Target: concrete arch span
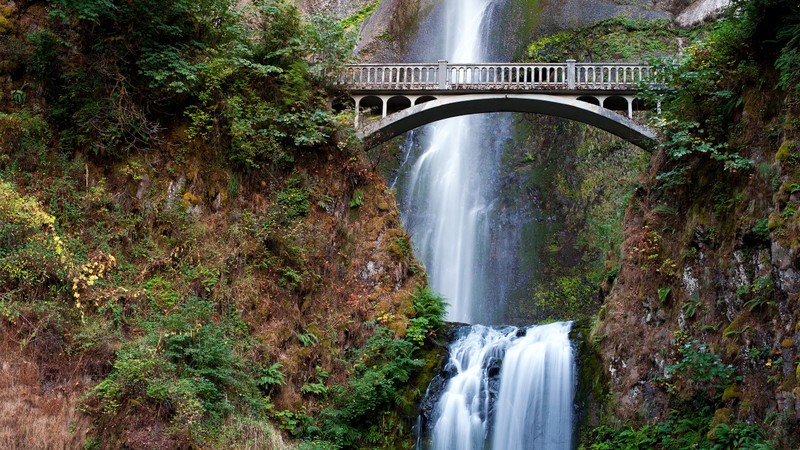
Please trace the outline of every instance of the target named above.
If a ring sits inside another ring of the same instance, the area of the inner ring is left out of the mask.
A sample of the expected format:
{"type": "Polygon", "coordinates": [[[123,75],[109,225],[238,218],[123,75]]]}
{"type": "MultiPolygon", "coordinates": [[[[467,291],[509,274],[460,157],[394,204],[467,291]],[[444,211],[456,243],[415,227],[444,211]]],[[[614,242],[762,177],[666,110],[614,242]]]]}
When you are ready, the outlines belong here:
{"type": "Polygon", "coordinates": [[[649,151],[653,149],[657,142],[656,133],[626,117],[609,110],[586,102],[560,96],[536,94],[467,94],[463,95],[441,96],[434,100],[415,105],[359,127],[359,133],[369,149],[394,137],[421,126],[440,120],[464,115],[497,112],[514,112],[544,114],[582,122],[607,131],[637,146],[649,151]]]}

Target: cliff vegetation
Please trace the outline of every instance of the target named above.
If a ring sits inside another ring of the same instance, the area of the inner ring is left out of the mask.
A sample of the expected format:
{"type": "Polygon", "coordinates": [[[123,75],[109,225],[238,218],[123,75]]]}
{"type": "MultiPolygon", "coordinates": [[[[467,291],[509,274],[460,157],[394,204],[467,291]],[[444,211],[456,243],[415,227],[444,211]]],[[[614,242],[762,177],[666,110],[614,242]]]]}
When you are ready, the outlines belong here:
{"type": "Polygon", "coordinates": [[[667,78],[666,88],[653,93],[652,100],[660,100],[662,111],[650,123],[660,131],[663,141],[629,200],[625,215],[619,272],[590,333],[590,343],[596,347],[608,384],[606,394],[596,393],[600,411],[589,420],[596,426],[584,441],[585,448],[796,448],[798,444],[798,313],[796,197],[792,188],[797,176],[797,161],[793,159],[798,133],[800,11],[794,2],[775,0],[744,0],[735,2],[723,18],[694,34],[679,56],[660,63],[667,78]]]}
{"type": "Polygon", "coordinates": [[[348,60],[353,41],[345,23],[318,15],[303,17],[291,1],[260,0],[242,7],[233,1],[72,0],[18,1],[0,7],[0,386],[0,448],[277,448],[299,446],[318,448],[408,447],[415,408],[427,382],[425,373],[439,361],[431,343],[442,324],[443,300],[426,289],[424,270],[413,258],[390,192],[353,135],[351,116],[330,111],[323,75],[348,60]]]}

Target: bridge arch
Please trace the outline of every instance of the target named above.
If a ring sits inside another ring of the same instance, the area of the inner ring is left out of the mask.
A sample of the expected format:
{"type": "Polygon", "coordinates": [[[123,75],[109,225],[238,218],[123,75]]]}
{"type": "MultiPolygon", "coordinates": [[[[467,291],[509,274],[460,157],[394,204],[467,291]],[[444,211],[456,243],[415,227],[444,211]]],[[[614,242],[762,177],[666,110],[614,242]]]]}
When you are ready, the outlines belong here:
{"type": "Polygon", "coordinates": [[[383,111],[383,107],[384,103],[383,99],[379,96],[375,95],[369,95],[362,98],[355,99],[355,105],[357,113],[360,114],[362,109],[379,111],[383,111]]]}
{"type": "Polygon", "coordinates": [[[418,104],[359,127],[359,132],[368,147],[372,147],[413,129],[443,119],[465,115],[496,112],[515,112],[544,114],[582,122],[604,130],[648,151],[653,149],[656,143],[656,136],[654,132],[626,117],[610,110],[583,101],[557,96],[538,94],[468,94],[462,95],[441,96],[437,99],[418,104]]]}
{"type": "Polygon", "coordinates": [[[593,96],[588,95],[584,95],[577,98],[577,100],[585,102],[593,105],[600,106],[600,100],[597,98],[593,96]]]}
{"type": "Polygon", "coordinates": [[[402,95],[396,95],[386,100],[386,110],[388,114],[392,114],[411,107],[413,106],[412,99],[402,95]]]}

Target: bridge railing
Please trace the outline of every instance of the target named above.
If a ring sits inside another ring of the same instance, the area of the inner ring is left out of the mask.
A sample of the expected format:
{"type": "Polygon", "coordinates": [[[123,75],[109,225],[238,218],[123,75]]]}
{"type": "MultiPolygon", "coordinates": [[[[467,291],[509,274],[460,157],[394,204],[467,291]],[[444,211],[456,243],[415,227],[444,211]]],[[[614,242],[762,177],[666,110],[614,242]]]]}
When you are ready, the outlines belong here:
{"type": "Polygon", "coordinates": [[[403,64],[391,65],[361,64],[359,65],[347,65],[337,78],[332,80],[334,85],[347,89],[382,89],[399,90],[418,89],[423,90],[439,88],[439,66],[435,64],[403,64]]]}
{"type": "Polygon", "coordinates": [[[658,80],[657,74],[654,68],[650,66],[634,64],[603,64],[579,63],[575,65],[575,78],[576,88],[581,89],[599,89],[608,90],[637,88],[644,84],[656,84],[658,80]]]}
{"type": "Polygon", "coordinates": [[[571,60],[564,63],[539,64],[453,64],[443,61],[433,64],[365,64],[349,65],[330,81],[339,89],[365,91],[410,91],[484,90],[631,90],[639,88],[643,83],[656,84],[658,75],[651,66],[636,64],[577,63],[571,60]]]}

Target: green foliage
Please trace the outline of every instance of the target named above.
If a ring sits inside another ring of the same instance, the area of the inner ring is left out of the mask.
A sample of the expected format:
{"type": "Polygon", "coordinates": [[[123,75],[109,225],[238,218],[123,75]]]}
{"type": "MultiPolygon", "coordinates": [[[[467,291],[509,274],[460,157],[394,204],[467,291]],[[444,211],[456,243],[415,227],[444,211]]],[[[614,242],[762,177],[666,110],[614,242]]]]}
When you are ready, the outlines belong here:
{"type": "Polygon", "coordinates": [[[671,288],[667,287],[668,288],[659,288],[658,291],[658,296],[659,300],[662,304],[666,302],[671,291],[671,288]]]}
{"type": "Polygon", "coordinates": [[[742,449],[763,450],[770,450],[775,448],[765,440],[764,432],[757,426],[740,422],[730,425],[724,423],[718,424],[713,430],[714,436],[712,450],[742,449]]]}
{"type": "Polygon", "coordinates": [[[719,399],[724,388],[739,378],[735,374],[733,366],[724,364],[719,355],[710,350],[707,345],[699,341],[692,340],[682,344],[678,349],[679,360],[676,364],[667,366],[664,373],[668,377],[667,386],[669,391],[681,395],[680,397],[698,401],[700,405],[710,400],[715,401],[719,399]]]}
{"type": "Polygon", "coordinates": [[[277,411],[272,414],[273,418],[277,421],[279,426],[283,429],[287,431],[293,436],[298,437],[318,431],[318,429],[314,424],[314,420],[305,411],[305,407],[301,412],[295,412],[288,410],[277,411]]]}
{"type": "MultiPolygon", "coordinates": [[[[352,349],[344,362],[351,368],[346,383],[327,386],[325,381],[329,375],[318,367],[316,380],[305,383],[301,388],[301,393],[329,399],[328,404],[312,416],[302,412],[281,411],[272,414],[282,427],[293,435],[305,439],[304,448],[353,448],[382,442],[382,436],[387,430],[380,429],[374,418],[397,405],[403,392],[412,376],[425,363],[414,356],[419,347],[417,342],[409,338],[399,340],[391,329],[376,327],[373,334],[362,348],[352,349]]],[[[415,296],[414,302],[418,318],[425,318],[429,321],[428,326],[441,326],[444,309],[442,299],[427,289],[420,289],[415,296]]],[[[429,328],[423,337],[433,328],[429,328]]]]}
{"type": "Polygon", "coordinates": [[[775,66],[779,71],[779,87],[785,89],[800,89],[800,53],[800,5],[791,0],[735,0],[734,5],[739,14],[740,24],[742,31],[755,48],[758,58],[774,58],[775,66]]]}
{"type": "MultiPolygon", "coordinates": [[[[321,80],[332,73],[335,73],[353,58],[352,51],[355,45],[357,35],[354,30],[348,30],[344,23],[340,23],[325,15],[316,14],[311,17],[306,33],[306,40],[308,47],[313,56],[309,70],[316,80],[321,80]]],[[[380,1],[376,0],[375,8],[380,1]]]]}
{"type": "Polygon", "coordinates": [[[800,91],[800,85],[797,81],[800,77],[800,52],[795,48],[786,47],[776,61],[775,64],[780,73],[779,86],[784,89],[789,89],[793,88],[797,91],[800,91]]]}
{"type": "Polygon", "coordinates": [[[561,32],[542,37],[532,42],[528,48],[528,56],[532,62],[563,62],[568,59],[574,59],[578,61],[613,61],[617,60],[632,61],[640,61],[676,53],[675,40],[680,31],[667,20],[639,20],[622,17],[614,17],[577,30],[561,32]]]}
{"type": "Polygon", "coordinates": [[[274,363],[268,367],[260,369],[260,376],[257,383],[258,387],[262,389],[267,395],[275,388],[285,384],[285,374],[280,369],[283,365],[280,363],[274,363]]]}
{"type": "Polygon", "coordinates": [[[99,58],[120,58],[123,54],[129,57],[118,60],[120,75],[133,81],[140,77],[150,88],[175,93],[185,92],[192,86],[197,70],[189,61],[207,45],[219,43],[232,24],[231,2],[227,0],[204,0],[200,1],[178,0],[164,4],[155,0],[122,1],[116,0],[53,0],[54,4],[61,7],[76,19],[87,40],[97,43],[92,49],[99,58]]]}
{"type": "Polygon", "coordinates": [[[541,311],[570,311],[578,313],[584,310],[587,303],[594,301],[596,290],[596,285],[584,275],[574,275],[568,274],[557,277],[551,285],[547,286],[547,290],[538,290],[534,292],[532,300],[537,309],[541,311]]]}
{"type": "Polygon", "coordinates": [[[27,38],[34,48],[31,66],[51,102],[50,119],[64,130],[64,145],[91,149],[98,154],[117,156],[160,143],[163,117],[147,105],[159,104],[157,111],[184,112],[190,121],[189,138],[203,138],[218,148],[230,146],[225,153],[230,162],[247,167],[275,166],[286,167],[293,164],[297,148],[305,149],[328,143],[335,127],[320,90],[325,73],[338,69],[349,56],[354,38],[335,21],[319,15],[304,21],[292,2],[261,0],[241,9],[230,0],[174,1],[165,6],[153,0],[120,1],[116,0],[51,0],[61,9],[53,9],[50,18],[68,23],[83,37],[79,42],[69,33],[36,32],[27,38]],[[78,50],[86,52],[86,64],[67,66],[61,55],[78,50]]]}
{"type": "Polygon", "coordinates": [[[26,103],[27,97],[26,93],[21,89],[16,89],[11,91],[11,98],[13,101],[19,105],[23,105],[26,103]]]}
{"type": "Polygon", "coordinates": [[[60,74],[60,70],[58,58],[58,47],[65,45],[64,41],[51,31],[46,29],[29,33],[26,38],[32,49],[32,55],[30,65],[30,69],[34,77],[44,86],[47,96],[51,98],[55,97],[57,93],[53,91],[58,88],[58,82],[60,74]]]}
{"type": "Polygon", "coordinates": [[[620,424],[605,424],[593,429],[588,444],[590,449],[647,448],[679,449],[692,448],[724,449],[735,448],[752,448],[765,449],[772,448],[759,426],[740,422],[731,423],[731,412],[721,404],[726,401],[722,394],[724,389],[741,381],[741,377],[736,375],[733,366],[724,364],[719,356],[708,348],[706,344],[696,340],[685,340],[685,334],[677,332],[676,337],[681,344],[678,348],[678,363],[667,366],[665,370],[666,379],[655,380],[666,386],[670,399],[671,408],[667,416],[637,428],[620,424]]]}
{"type": "Polygon", "coordinates": [[[701,302],[698,294],[694,293],[691,297],[687,298],[682,305],[681,308],[686,318],[689,319],[694,318],[697,312],[701,305],[701,302]]]}
{"type": "Polygon", "coordinates": [[[738,0],[725,18],[715,23],[712,29],[702,41],[686,49],[682,61],[667,60],[659,64],[659,70],[665,77],[665,85],[651,97],[662,102],[662,116],[655,121],[655,126],[662,130],[665,136],[663,148],[672,161],[665,172],[658,177],[671,187],[687,180],[683,175],[697,161],[710,160],[722,165],[723,169],[732,173],[749,170],[753,163],[728,141],[736,110],[743,106],[743,85],[763,83],[755,67],[758,59],[773,56],[780,73],[779,86],[788,89],[795,85],[800,68],[800,59],[797,55],[797,46],[800,41],[800,9],[795,2],[784,0],[738,0]],[[781,19],[775,20],[765,12],[771,11],[781,19]]]}
{"type": "Polygon", "coordinates": [[[290,177],[286,184],[286,188],[278,193],[277,201],[286,220],[290,222],[300,218],[304,217],[308,214],[310,205],[310,193],[306,188],[301,186],[299,180],[290,177]]]}
{"type": "Polygon", "coordinates": [[[761,277],[754,279],[751,285],[738,289],[737,294],[744,302],[743,307],[751,311],[765,304],[774,304],[774,296],[776,289],[775,284],[771,277],[761,277]]]}
{"type": "Polygon", "coordinates": [[[327,397],[328,393],[328,389],[323,382],[318,381],[313,383],[306,383],[301,386],[300,393],[308,395],[313,395],[321,397],[327,397]]]}
{"type": "Polygon", "coordinates": [[[427,336],[439,330],[444,324],[444,318],[446,311],[446,304],[445,299],[432,291],[429,286],[418,290],[413,297],[413,304],[415,311],[415,317],[410,320],[406,333],[406,339],[421,346],[427,336]]]}
{"type": "Polygon", "coordinates": [[[375,0],[370,3],[366,4],[353,14],[342,21],[342,27],[347,28],[360,25],[363,21],[371,15],[380,4],[382,0],[375,0]]]}
{"type": "MultiPolygon", "coordinates": [[[[657,122],[658,126],[663,130],[667,137],[663,145],[668,156],[675,161],[680,161],[690,156],[695,157],[705,154],[714,160],[723,162],[726,170],[736,171],[749,169],[752,165],[752,161],[737,154],[728,152],[728,145],[724,143],[714,143],[707,135],[698,122],[688,122],[682,119],[665,119],[657,122]]],[[[668,178],[670,175],[659,174],[660,179],[668,178]]]]}
{"type": "Polygon", "coordinates": [[[350,201],[350,208],[356,208],[360,207],[363,203],[364,195],[363,191],[359,189],[356,189],[353,193],[352,197],[350,201]]]}
{"type": "Polygon", "coordinates": [[[213,303],[190,297],[171,313],[143,322],[147,334],[124,345],[117,355],[112,373],[92,390],[92,395],[98,402],[102,413],[109,421],[132,408],[150,407],[158,411],[178,429],[191,430],[202,430],[226,417],[235,407],[262,408],[266,405],[257,390],[253,375],[249,374],[237,350],[241,329],[234,318],[215,318],[213,312],[217,306],[213,303]]]}
{"type": "Polygon", "coordinates": [[[704,448],[718,450],[741,448],[745,449],[769,449],[773,448],[765,439],[764,434],[758,426],[739,422],[732,424],[721,423],[714,426],[712,434],[711,429],[714,410],[706,407],[686,411],[670,410],[668,417],[653,424],[634,428],[629,426],[613,425],[602,425],[594,429],[588,448],[594,450],[639,449],[660,448],[667,450],[680,450],[688,448],[704,448]]]}
{"type": "Polygon", "coordinates": [[[751,230],[756,239],[762,242],[769,242],[770,238],[769,219],[761,219],[756,221],[751,230]]]}
{"type": "Polygon", "coordinates": [[[637,180],[649,157],[646,152],[617,140],[600,143],[591,137],[594,133],[578,124],[565,125],[570,130],[562,130],[560,124],[556,134],[565,132],[588,137],[573,152],[575,157],[561,161],[559,155],[547,156],[557,161],[537,161],[536,166],[549,168],[542,175],[544,185],[549,184],[558,191],[558,200],[545,200],[545,215],[563,217],[564,224],[547,225],[547,230],[537,231],[537,240],[539,233],[549,236],[536,257],[545,259],[536,263],[544,269],[536,274],[532,292],[521,292],[519,306],[513,307],[518,313],[533,316],[530,321],[555,320],[571,320],[593,314],[598,306],[600,286],[613,280],[620,268],[620,245],[623,239],[622,222],[637,180]],[[564,234],[556,230],[570,230],[564,234]],[[555,206],[558,210],[546,210],[555,206]],[[578,261],[577,254],[582,255],[578,261]]]}
{"type": "Polygon", "coordinates": [[[13,293],[19,290],[23,295],[31,289],[44,288],[51,284],[57,290],[59,284],[64,285],[70,274],[66,249],[61,237],[56,233],[55,218],[46,212],[35,199],[20,195],[12,185],[0,179],[0,286],[4,287],[4,292],[13,293]]]}
{"type": "Polygon", "coordinates": [[[309,347],[315,345],[319,342],[319,338],[313,333],[309,332],[307,333],[303,333],[297,335],[299,342],[305,347],[309,347]]]}
{"type": "Polygon", "coordinates": [[[352,373],[346,384],[332,386],[330,390],[332,397],[332,406],[321,410],[319,416],[319,431],[307,437],[317,436],[341,447],[353,447],[364,435],[374,421],[368,419],[391,405],[396,404],[401,391],[416,369],[422,366],[423,362],[413,357],[417,345],[407,340],[397,339],[390,330],[379,327],[363,349],[351,355],[352,373]]]}

